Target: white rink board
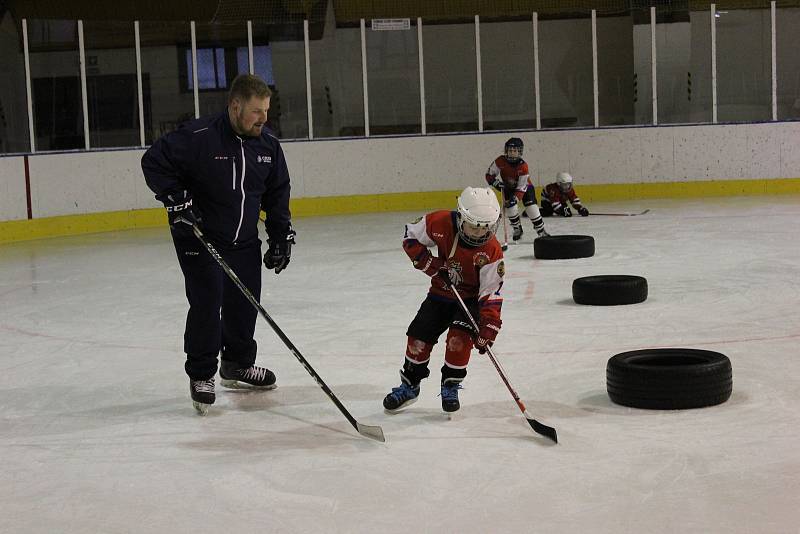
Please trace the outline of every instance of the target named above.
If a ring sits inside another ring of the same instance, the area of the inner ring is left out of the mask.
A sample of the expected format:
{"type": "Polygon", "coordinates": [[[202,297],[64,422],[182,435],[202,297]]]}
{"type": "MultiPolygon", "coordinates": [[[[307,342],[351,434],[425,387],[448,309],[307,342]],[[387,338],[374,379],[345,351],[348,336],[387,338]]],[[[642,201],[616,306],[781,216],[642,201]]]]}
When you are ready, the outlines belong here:
{"type": "MultiPolygon", "coordinates": [[[[293,184],[293,198],[301,198],[456,190],[468,185],[482,184],[484,172],[494,158],[501,153],[505,140],[512,135],[522,137],[534,184],[540,186],[552,179],[559,170],[571,172],[579,184],[614,184],[756,179],[800,178],[800,122],[754,124],[644,127],[378,138],[317,141],[288,141],[283,143],[293,184]]],[[[123,150],[40,154],[30,156],[33,216],[40,217],[158,207],[139,169],[142,149],[123,150]]],[[[16,219],[25,206],[18,192],[0,203],[0,220],[16,219]]],[[[0,158],[0,165],[13,165],[17,158],[0,158]]]]}
{"type": "Polygon", "coordinates": [[[20,220],[27,219],[27,205],[24,166],[24,157],[20,156],[18,157],[8,157],[0,158],[0,220],[20,220]]]}
{"type": "Polygon", "coordinates": [[[146,201],[143,194],[147,188],[141,173],[140,161],[143,150],[129,150],[62,153],[37,155],[29,158],[33,214],[34,218],[77,214],[117,211],[160,206],[154,199],[150,202],[146,201]]]}

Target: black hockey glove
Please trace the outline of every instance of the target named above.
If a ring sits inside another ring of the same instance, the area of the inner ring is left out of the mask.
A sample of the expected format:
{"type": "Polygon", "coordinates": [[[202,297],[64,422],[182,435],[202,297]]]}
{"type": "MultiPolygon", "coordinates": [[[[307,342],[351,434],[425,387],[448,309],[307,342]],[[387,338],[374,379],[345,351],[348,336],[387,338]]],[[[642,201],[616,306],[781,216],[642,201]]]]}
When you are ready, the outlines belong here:
{"type": "Polygon", "coordinates": [[[193,210],[193,203],[191,194],[187,190],[183,190],[166,195],[162,200],[164,202],[168,217],[169,225],[173,233],[177,237],[188,237],[194,235],[192,227],[196,225],[200,229],[202,226],[202,219],[199,214],[193,210]]]}
{"type": "Polygon", "coordinates": [[[456,286],[462,281],[462,277],[460,272],[454,268],[445,266],[441,266],[437,271],[436,276],[441,280],[445,287],[456,286]]]}
{"type": "Polygon", "coordinates": [[[264,265],[267,269],[274,270],[277,275],[288,266],[290,261],[292,244],[295,244],[295,239],[296,233],[290,225],[286,238],[283,240],[269,241],[269,247],[263,258],[264,265]]]}
{"type": "Polygon", "coordinates": [[[572,216],[572,212],[569,206],[564,206],[563,208],[562,215],[565,217],[570,217],[572,216]]]}
{"type": "Polygon", "coordinates": [[[504,190],[505,186],[503,180],[498,177],[493,181],[492,186],[493,187],[497,190],[501,192],[504,190]]]}
{"type": "Polygon", "coordinates": [[[578,209],[580,216],[585,217],[589,215],[589,212],[587,208],[586,207],[582,207],[578,209]]]}

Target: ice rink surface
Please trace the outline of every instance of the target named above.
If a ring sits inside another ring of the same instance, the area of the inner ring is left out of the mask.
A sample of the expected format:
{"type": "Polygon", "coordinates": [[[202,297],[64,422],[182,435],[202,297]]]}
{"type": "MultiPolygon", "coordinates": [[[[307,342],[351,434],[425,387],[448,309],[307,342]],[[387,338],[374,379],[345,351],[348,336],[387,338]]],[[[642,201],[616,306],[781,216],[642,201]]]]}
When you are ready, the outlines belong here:
{"type": "Polygon", "coordinates": [[[462,408],[451,421],[442,416],[437,372],[443,360],[442,342],[433,349],[432,378],[423,383],[420,400],[403,414],[384,415],[380,400],[399,380],[407,326],[427,292],[428,278],[412,268],[401,247],[404,224],[422,214],[413,212],[296,219],[298,238],[289,268],[278,276],[266,272],[262,302],[270,314],[360,423],[383,426],[385,445],[360,437],[263,320],[257,319],[258,361],[277,372],[278,389],[268,392],[219,391],[208,417],[194,414],[183,369],[182,334],[186,308],[181,275],[166,228],[16,243],[0,249],[0,533],[92,532],[449,533],[798,533],[800,523],[800,196],[589,204],[591,211],[652,211],[644,216],[546,219],[549,232],[593,235],[597,252],[593,258],[558,261],[534,260],[531,222],[525,219],[523,243],[508,250],[503,329],[494,348],[496,355],[534,418],[558,429],[560,443],[555,446],[532,432],[488,359],[474,354],[461,396],[462,408]],[[731,400],[716,407],[678,411],[647,411],[613,405],[605,391],[605,362],[617,352],[651,347],[686,347],[721,351],[733,361],[734,385],[731,400]],[[634,274],[648,278],[650,297],[643,304],[611,307],[580,306],[570,298],[574,278],[598,274],[634,274]]]}

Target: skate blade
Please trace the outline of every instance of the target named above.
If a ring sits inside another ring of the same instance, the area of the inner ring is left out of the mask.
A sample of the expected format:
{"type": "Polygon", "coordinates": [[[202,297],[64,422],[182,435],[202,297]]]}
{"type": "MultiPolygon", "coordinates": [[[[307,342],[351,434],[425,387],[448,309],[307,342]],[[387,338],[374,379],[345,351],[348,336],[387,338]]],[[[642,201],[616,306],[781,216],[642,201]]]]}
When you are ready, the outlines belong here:
{"type": "Polygon", "coordinates": [[[264,386],[258,386],[250,384],[236,380],[221,379],[220,384],[224,387],[231,389],[256,390],[270,390],[274,389],[278,386],[275,384],[264,386]]]}
{"type": "Polygon", "coordinates": [[[449,411],[444,411],[442,412],[443,416],[446,420],[450,420],[454,419],[454,418],[458,412],[458,410],[454,410],[454,411],[447,412],[449,411]]]}
{"type": "Polygon", "coordinates": [[[384,407],[384,412],[391,415],[395,414],[400,413],[413,404],[419,399],[415,398],[406,402],[397,408],[393,410],[388,409],[384,407]]]}
{"type": "Polygon", "coordinates": [[[202,403],[195,401],[193,401],[193,405],[199,415],[204,416],[208,415],[208,411],[210,406],[211,405],[202,403]]]}

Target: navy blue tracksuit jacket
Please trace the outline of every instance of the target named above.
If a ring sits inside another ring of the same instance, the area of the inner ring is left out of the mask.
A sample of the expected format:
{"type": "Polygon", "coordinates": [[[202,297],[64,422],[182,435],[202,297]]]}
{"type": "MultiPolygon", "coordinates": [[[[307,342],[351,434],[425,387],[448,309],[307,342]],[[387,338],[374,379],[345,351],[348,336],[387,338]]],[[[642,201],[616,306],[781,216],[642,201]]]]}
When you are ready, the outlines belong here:
{"type": "Polygon", "coordinates": [[[156,199],[163,200],[168,194],[186,189],[192,194],[194,208],[203,219],[203,233],[214,242],[224,247],[248,246],[258,239],[257,225],[260,209],[266,212],[266,231],[271,241],[281,241],[286,239],[290,223],[289,199],[290,193],[290,181],[283,151],[277,138],[265,128],[259,137],[240,137],[232,128],[226,111],[219,114],[190,121],[157,140],[142,157],[142,167],[148,187],[156,193],[156,199]]]}
{"type": "MultiPolygon", "coordinates": [[[[186,190],[192,195],[194,211],[201,217],[203,234],[214,244],[226,262],[255,297],[260,300],[261,282],[260,241],[257,228],[260,208],[266,212],[266,228],[270,241],[285,241],[290,225],[289,197],[290,183],[284,155],[278,139],[265,130],[259,137],[243,137],[235,134],[226,111],[221,114],[191,121],[159,139],[147,150],[142,159],[142,168],[148,185],[162,202],[170,193],[186,190]]],[[[172,233],[178,259],[185,278],[186,295],[189,303],[184,340],[184,350],[187,355],[185,370],[192,380],[206,380],[216,374],[218,354],[221,350],[223,359],[239,363],[243,368],[254,364],[257,346],[254,336],[257,311],[225,274],[193,234],[172,233]]]]}

